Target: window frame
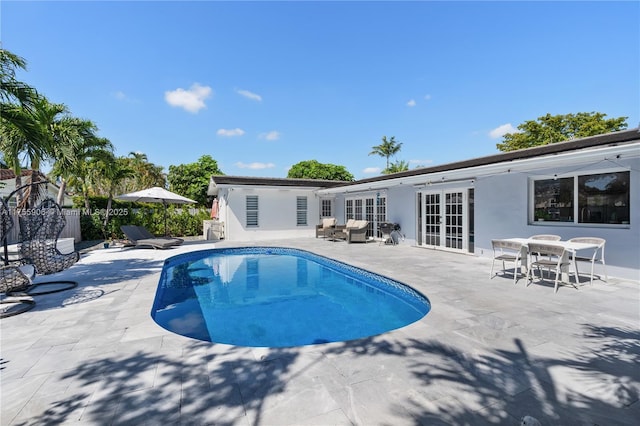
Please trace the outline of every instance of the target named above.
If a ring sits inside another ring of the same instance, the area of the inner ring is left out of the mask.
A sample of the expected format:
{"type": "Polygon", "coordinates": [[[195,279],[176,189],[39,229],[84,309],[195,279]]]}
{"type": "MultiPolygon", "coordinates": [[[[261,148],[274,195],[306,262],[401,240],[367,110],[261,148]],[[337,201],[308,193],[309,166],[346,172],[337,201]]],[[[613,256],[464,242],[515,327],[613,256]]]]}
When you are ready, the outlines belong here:
{"type": "Polygon", "coordinates": [[[296,196],[296,226],[308,226],[308,196],[296,196]],[[304,206],[300,205],[303,200],[304,202],[304,206]],[[303,219],[303,221],[300,220],[303,219]]]}
{"type": "Polygon", "coordinates": [[[245,195],[245,224],[246,228],[259,228],[259,195],[245,195]],[[249,200],[251,198],[255,198],[255,209],[250,209],[249,200]],[[250,223],[250,211],[252,218],[255,214],[255,224],[250,223]]]}
{"type": "Polygon", "coordinates": [[[529,177],[528,212],[528,225],[537,226],[560,226],[596,228],[608,228],[625,229],[631,227],[632,208],[630,199],[627,206],[629,210],[629,221],[625,223],[585,222],[580,222],[580,217],[579,212],[581,207],[580,202],[579,182],[580,178],[617,173],[629,173],[629,198],[631,198],[633,180],[631,175],[632,171],[627,168],[612,168],[607,169],[588,171],[576,171],[571,173],[538,175],[529,177]],[[572,204],[573,212],[571,221],[558,221],[536,220],[535,215],[535,182],[553,179],[566,179],[568,178],[573,179],[572,186],[572,204]]]}

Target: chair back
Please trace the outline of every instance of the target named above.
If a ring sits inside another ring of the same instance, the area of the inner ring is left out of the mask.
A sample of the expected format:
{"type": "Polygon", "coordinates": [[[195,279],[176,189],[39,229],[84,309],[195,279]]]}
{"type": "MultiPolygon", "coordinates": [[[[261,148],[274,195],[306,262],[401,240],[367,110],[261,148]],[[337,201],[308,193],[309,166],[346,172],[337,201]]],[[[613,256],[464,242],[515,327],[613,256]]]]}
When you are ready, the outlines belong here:
{"type": "Polygon", "coordinates": [[[598,244],[599,248],[604,246],[606,242],[606,240],[602,238],[596,237],[575,237],[577,238],[572,238],[567,241],[579,243],[594,244],[598,244]]]}
{"type": "Polygon", "coordinates": [[[529,251],[537,254],[543,256],[552,256],[560,258],[564,255],[565,249],[563,246],[550,244],[538,243],[529,243],[528,245],[529,251]]]}
{"type": "Polygon", "coordinates": [[[537,234],[539,235],[534,235],[529,237],[529,239],[539,240],[554,241],[559,241],[561,240],[561,236],[552,234],[537,234]]]}
{"type": "Polygon", "coordinates": [[[522,243],[512,241],[502,240],[498,240],[492,240],[492,246],[495,252],[496,249],[502,250],[505,250],[520,251],[522,247],[522,243]]]}
{"type": "Polygon", "coordinates": [[[324,229],[328,229],[336,226],[337,221],[336,218],[323,218],[322,221],[322,228],[324,229]]]}
{"type": "Polygon", "coordinates": [[[21,242],[19,246],[21,255],[25,261],[34,265],[38,273],[43,274],[59,272],[69,267],[79,259],[79,254],[75,252],[67,254],[60,253],[56,246],[58,238],[67,223],[60,206],[52,198],[46,198],[34,210],[22,210],[19,215],[21,242]]]}
{"type": "Polygon", "coordinates": [[[14,223],[9,209],[4,199],[0,199],[0,244],[4,244],[7,238],[10,231],[13,227],[14,223]]]}

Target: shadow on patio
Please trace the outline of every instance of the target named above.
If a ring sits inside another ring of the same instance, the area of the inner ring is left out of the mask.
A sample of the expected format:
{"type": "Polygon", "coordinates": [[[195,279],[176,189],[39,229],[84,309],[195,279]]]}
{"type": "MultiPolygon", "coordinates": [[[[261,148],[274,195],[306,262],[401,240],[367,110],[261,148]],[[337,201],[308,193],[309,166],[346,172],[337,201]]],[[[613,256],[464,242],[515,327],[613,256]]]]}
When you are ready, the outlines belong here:
{"type": "Polygon", "coordinates": [[[143,351],[107,354],[81,363],[75,370],[61,373],[60,381],[75,381],[77,391],[62,396],[38,418],[38,424],[55,424],[76,420],[98,424],[176,423],[230,425],[245,417],[251,425],[272,424],[263,419],[269,410],[288,409],[289,424],[296,424],[296,411],[286,404],[302,393],[301,386],[327,391],[352,424],[365,424],[357,411],[372,403],[360,391],[381,393],[396,421],[379,420],[376,424],[441,424],[445,425],[482,424],[517,424],[522,416],[531,415],[545,424],[634,424],[638,414],[640,334],[637,330],[583,324],[582,329],[590,349],[560,357],[532,356],[517,338],[514,342],[516,349],[469,354],[435,341],[408,340],[406,344],[396,344],[382,336],[334,345],[312,347],[318,351],[303,351],[297,348],[265,349],[266,356],[258,362],[249,348],[225,346],[193,341],[172,350],[179,358],[143,351]],[[384,366],[390,360],[402,362],[407,379],[398,377],[384,366]],[[366,370],[372,364],[378,370],[375,376],[357,383],[354,369],[366,370]],[[337,379],[350,391],[349,397],[332,384],[337,379]],[[355,359],[356,363],[342,363],[345,358],[355,359]]]}

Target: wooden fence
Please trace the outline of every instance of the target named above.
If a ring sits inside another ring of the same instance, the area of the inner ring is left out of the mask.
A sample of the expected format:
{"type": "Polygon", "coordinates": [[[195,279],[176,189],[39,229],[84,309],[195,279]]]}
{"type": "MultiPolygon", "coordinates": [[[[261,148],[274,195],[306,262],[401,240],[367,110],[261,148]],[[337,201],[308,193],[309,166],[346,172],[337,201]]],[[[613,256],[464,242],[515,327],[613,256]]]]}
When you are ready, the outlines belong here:
{"type": "MultiPolygon", "coordinates": [[[[81,209],[65,209],[63,211],[66,220],[66,224],[58,238],[74,238],[74,242],[77,243],[81,241],[81,232],[80,221],[81,209]]],[[[20,236],[18,215],[16,209],[10,209],[14,225],[8,236],[8,244],[13,244],[19,242],[20,236]]]]}

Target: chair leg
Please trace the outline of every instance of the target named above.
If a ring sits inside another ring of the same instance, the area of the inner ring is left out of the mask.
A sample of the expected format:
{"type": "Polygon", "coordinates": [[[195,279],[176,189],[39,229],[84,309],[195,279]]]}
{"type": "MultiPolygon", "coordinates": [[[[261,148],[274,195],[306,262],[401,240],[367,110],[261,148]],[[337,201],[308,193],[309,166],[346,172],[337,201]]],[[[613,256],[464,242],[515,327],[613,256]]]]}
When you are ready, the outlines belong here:
{"type": "Polygon", "coordinates": [[[494,267],[495,259],[496,258],[492,259],[492,263],[490,273],[490,278],[492,279],[494,277],[493,273],[494,267]]]}

